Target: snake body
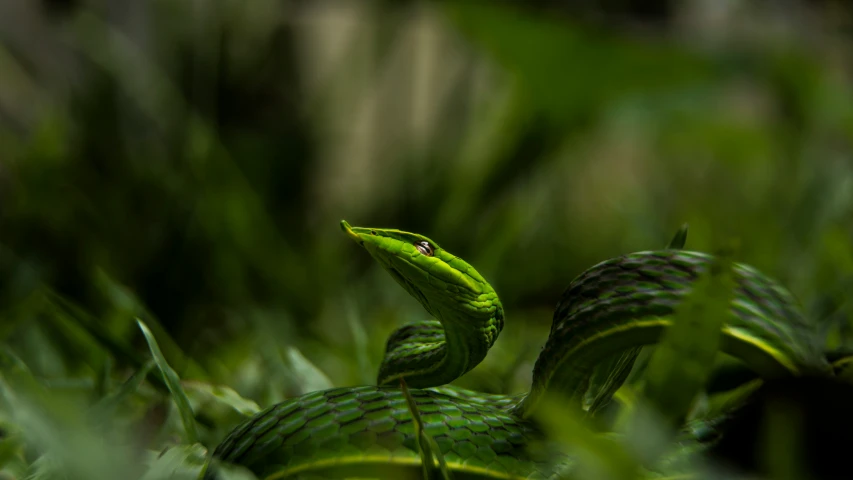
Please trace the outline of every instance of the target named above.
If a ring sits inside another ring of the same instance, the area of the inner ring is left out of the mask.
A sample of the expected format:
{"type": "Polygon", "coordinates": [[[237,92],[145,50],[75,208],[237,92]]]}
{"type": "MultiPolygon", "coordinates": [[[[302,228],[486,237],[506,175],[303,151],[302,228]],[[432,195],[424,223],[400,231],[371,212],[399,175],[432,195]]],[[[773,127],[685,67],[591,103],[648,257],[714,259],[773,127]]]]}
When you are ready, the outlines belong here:
{"type": "MultiPolygon", "coordinates": [[[[271,406],[238,426],[214,451],[215,458],[248,467],[261,478],[289,478],[307,474],[334,476],[380,475],[389,478],[420,478],[421,460],[412,415],[398,383],[403,379],[408,385],[427,434],[433,438],[450,471],[458,478],[552,478],[565,459],[543,449],[539,432],[529,417],[544,394],[559,393],[569,408],[580,408],[595,366],[619,353],[654,343],[673,321],[673,313],[700,275],[708,271],[714,257],[703,253],[672,249],[632,253],[601,262],[577,276],[566,289],[555,310],[550,335],[534,366],[532,387],[527,394],[510,396],[481,393],[445,385],[477,365],[500,333],[505,315],[496,293],[475,269],[422,235],[388,229],[355,228],[342,221],[342,230],[365,249],[436,319],[400,327],[389,339],[376,386],[346,387],[314,392],[271,406]]],[[[764,377],[804,374],[827,369],[815,328],[805,319],[795,299],[786,289],[747,265],[734,264],[733,274],[736,286],[729,316],[722,330],[721,350],[738,358],[764,377]]]]}

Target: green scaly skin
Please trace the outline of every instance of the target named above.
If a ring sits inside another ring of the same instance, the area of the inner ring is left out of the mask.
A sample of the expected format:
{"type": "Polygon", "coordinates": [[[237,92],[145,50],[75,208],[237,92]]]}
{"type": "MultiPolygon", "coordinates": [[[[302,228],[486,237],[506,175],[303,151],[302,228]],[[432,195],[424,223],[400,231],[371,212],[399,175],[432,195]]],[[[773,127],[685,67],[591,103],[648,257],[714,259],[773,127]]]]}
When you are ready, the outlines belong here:
{"type": "MultiPolygon", "coordinates": [[[[287,478],[303,474],[338,475],[378,475],[390,478],[420,478],[421,464],[411,416],[397,382],[404,379],[411,389],[427,433],[433,437],[455,478],[553,478],[568,459],[548,454],[534,425],[528,419],[545,392],[562,395],[570,408],[580,408],[595,365],[638,347],[654,343],[672,321],[672,313],[698,276],[707,270],[713,257],[702,253],[671,249],[633,253],[598,263],[573,280],[557,305],[549,338],[535,365],[532,389],[525,395],[507,396],[480,393],[445,385],[476,366],[497,338],[504,323],[503,309],[494,290],[473,267],[421,235],[389,229],[354,228],[342,221],[342,230],[372,255],[436,320],[404,326],[391,334],[376,386],[347,387],[315,392],[274,405],[237,427],[215,450],[214,456],[224,461],[244,465],[264,479],[287,478]],[[429,250],[418,249],[420,242],[428,242],[429,250]]],[[[827,371],[828,365],[821,352],[815,328],[805,320],[791,293],[750,267],[735,264],[734,271],[737,287],[729,318],[723,330],[722,350],[740,359],[764,377],[827,371]]],[[[604,397],[614,394],[624,376],[607,387],[604,397]]]]}

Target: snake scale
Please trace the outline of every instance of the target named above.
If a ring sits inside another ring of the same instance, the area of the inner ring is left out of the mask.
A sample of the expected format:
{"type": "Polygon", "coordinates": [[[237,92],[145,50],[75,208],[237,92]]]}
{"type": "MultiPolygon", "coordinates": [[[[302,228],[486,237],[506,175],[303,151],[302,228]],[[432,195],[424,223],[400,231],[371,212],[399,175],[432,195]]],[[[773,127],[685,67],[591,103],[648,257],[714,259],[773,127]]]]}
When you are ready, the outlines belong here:
{"type": "MultiPolygon", "coordinates": [[[[531,448],[542,437],[530,417],[544,393],[559,393],[568,407],[580,409],[595,366],[617,354],[656,342],[673,319],[673,311],[712,262],[712,255],[676,249],[637,252],[606,260],[584,271],[569,284],[555,310],[550,335],[536,362],[530,391],[517,396],[486,394],[446,385],[481,362],[504,325],[504,310],[494,289],[473,267],[425,236],[392,229],[358,228],[341,221],[342,230],[373,257],[435,319],[399,327],[388,340],[376,386],[345,387],[309,393],[269,407],[235,428],[213,452],[220,461],[242,465],[265,479],[368,476],[388,478],[420,478],[422,466],[414,423],[399,382],[406,381],[427,434],[432,437],[454,478],[553,478],[556,465],[545,448],[531,448]]],[[[722,329],[721,350],[736,357],[765,378],[825,370],[826,365],[815,328],[804,317],[795,299],[786,289],[747,265],[733,264],[733,275],[736,286],[729,316],[722,329]]]]}

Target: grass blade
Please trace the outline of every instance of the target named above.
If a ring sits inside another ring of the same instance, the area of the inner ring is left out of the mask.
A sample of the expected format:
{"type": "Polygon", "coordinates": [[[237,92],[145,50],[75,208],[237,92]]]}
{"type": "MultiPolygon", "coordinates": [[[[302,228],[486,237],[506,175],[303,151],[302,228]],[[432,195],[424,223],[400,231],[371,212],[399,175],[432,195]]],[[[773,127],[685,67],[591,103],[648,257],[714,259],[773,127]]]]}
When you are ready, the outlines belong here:
{"type": "Polygon", "coordinates": [[[161,372],[172,397],[176,404],[182,420],[186,434],[188,443],[197,443],[199,437],[192,409],[188,399],[180,383],[180,379],[172,368],[170,367],[162,353],[152,333],[141,319],[137,318],[137,322],[145,337],[155,362],[161,372]]]}
{"type": "Polygon", "coordinates": [[[375,380],[369,357],[368,335],[361,320],[358,315],[359,311],[354,300],[347,295],[344,302],[347,322],[351,331],[358,369],[363,383],[370,384],[375,380]]]}
{"type": "Polygon", "coordinates": [[[714,363],[715,357],[719,349],[722,328],[725,320],[730,314],[730,306],[735,286],[732,271],[732,253],[730,249],[713,260],[707,272],[698,279],[692,291],[676,309],[672,325],[664,334],[651,358],[645,374],[644,396],[650,406],[661,415],[662,419],[674,427],[685,419],[691,405],[705,383],[714,363]]]}
{"type": "Polygon", "coordinates": [[[628,449],[620,443],[617,436],[612,434],[603,434],[592,431],[580,416],[565,408],[565,404],[558,396],[548,395],[538,405],[534,415],[536,422],[542,429],[548,439],[556,444],[531,445],[532,449],[550,456],[552,447],[556,447],[563,454],[555,457],[556,463],[552,466],[564,475],[559,478],[587,478],[621,480],[635,480],[640,472],[640,464],[628,449]]]}
{"type": "Polygon", "coordinates": [[[143,367],[134,373],[119,387],[117,391],[100,399],[92,408],[95,418],[110,418],[115,409],[130,396],[137,392],[142,383],[156,364],[155,360],[149,360],[143,367]]]}
{"type": "Polygon", "coordinates": [[[426,431],[418,410],[417,405],[410,393],[405,381],[401,378],[400,386],[408,407],[413,419],[414,432],[421,455],[421,460],[423,468],[424,479],[440,478],[444,480],[450,480],[452,477],[442,453],[436,442],[426,431]],[[438,460],[438,470],[436,470],[434,460],[438,460]]]}

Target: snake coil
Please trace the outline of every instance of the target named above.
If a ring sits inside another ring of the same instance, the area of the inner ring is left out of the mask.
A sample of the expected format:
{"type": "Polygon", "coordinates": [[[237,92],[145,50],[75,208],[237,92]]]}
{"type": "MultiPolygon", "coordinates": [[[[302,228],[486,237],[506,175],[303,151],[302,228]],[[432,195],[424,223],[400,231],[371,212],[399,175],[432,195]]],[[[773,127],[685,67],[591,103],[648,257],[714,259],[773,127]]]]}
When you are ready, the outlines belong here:
{"type": "MultiPolygon", "coordinates": [[[[404,326],[390,336],[376,386],[345,387],[313,392],[269,407],[234,429],[213,453],[219,460],[246,466],[261,478],[289,478],[307,474],[330,476],[382,475],[387,478],[418,478],[422,466],[414,421],[398,382],[406,380],[426,432],[434,441],[452,474],[466,478],[555,478],[561,461],[543,449],[531,448],[542,436],[528,418],[543,394],[558,392],[572,408],[580,408],[596,366],[621,354],[628,360],[621,363],[627,374],[641,346],[655,343],[674,320],[674,311],[714,260],[707,254],[671,248],[627,254],[601,262],[577,276],[566,289],[555,310],[550,335],[535,364],[532,387],[526,395],[485,394],[446,385],[478,364],[496,339],[504,323],[504,311],[496,292],[474,268],[422,235],[390,229],[360,228],[341,222],[343,231],[372,255],[374,259],[436,319],[404,326]]],[[[765,378],[827,369],[815,328],[805,319],[791,293],[750,266],[735,264],[732,270],[736,285],[728,319],[723,324],[721,350],[738,358],[765,378]]],[[[605,393],[611,396],[625,378],[622,374],[605,393]]]]}

